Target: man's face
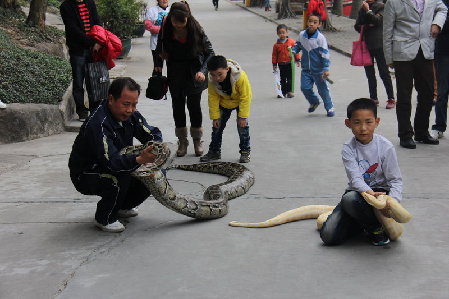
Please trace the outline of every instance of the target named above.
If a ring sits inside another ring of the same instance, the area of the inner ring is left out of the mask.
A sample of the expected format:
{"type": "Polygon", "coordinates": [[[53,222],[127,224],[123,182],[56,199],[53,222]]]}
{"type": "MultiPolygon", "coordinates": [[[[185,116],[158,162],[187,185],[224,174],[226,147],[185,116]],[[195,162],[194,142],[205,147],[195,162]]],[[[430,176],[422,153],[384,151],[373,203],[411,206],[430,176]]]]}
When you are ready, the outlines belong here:
{"type": "Polygon", "coordinates": [[[224,81],[226,77],[229,70],[228,68],[218,68],[217,70],[211,71],[210,72],[210,73],[212,80],[220,83],[224,81]]]}
{"type": "Polygon", "coordinates": [[[375,130],[380,122],[380,118],[376,118],[372,110],[364,109],[360,109],[353,112],[351,118],[345,120],[345,125],[352,130],[353,134],[360,143],[364,144],[368,144],[373,139],[373,135],[375,130]]]}
{"type": "Polygon", "coordinates": [[[315,16],[310,16],[307,23],[308,27],[307,30],[309,34],[312,34],[320,27],[321,23],[319,17],[315,16]]]}
{"type": "Polygon", "coordinates": [[[125,87],[122,91],[121,95],[118,99],[114,99],[112,95],[108,95],[108,106],[114,119],[118,121],[125,121],[129,119],[132,114],[136,111],[136,107],[138,103],[138,99],[139,95],[138,91],[131,91],[125,87]]]}

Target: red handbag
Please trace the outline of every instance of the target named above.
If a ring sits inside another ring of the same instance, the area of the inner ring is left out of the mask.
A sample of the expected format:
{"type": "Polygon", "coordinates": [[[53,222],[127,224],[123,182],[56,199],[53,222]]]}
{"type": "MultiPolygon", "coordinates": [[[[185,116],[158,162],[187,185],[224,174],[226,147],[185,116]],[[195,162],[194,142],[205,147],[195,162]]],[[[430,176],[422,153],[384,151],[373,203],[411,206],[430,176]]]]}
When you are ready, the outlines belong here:
{"type": "Polygon", "coordinates": [[[361,27],[360,33],[360,37],[358,41],[353,41],[352,53],[351,58],[351,65],[356,66],[369,66],[373,65],[373,61],[370,54],[367,46],[364,40],[363,34],[364,28],[363,24],[361,27]]]}

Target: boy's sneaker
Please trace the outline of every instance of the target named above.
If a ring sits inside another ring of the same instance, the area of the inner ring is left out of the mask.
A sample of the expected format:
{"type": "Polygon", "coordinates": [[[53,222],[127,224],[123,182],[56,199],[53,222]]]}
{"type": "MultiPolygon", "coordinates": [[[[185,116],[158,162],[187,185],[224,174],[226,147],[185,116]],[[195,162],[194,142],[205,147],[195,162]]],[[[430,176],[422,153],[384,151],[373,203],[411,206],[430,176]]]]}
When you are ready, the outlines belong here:
{"type": "Polygon", "coordinates": [[[241,163],[249,163],[250,161],[250,153],[248,152],[244,153],[246,152],[242,153],[241,154],[239,161],[241,163]]]}
{"type": "Polygon", "coordinates": [[[443,137],[443,132],[436,130],[431,130],[430,132],[430,136],[435,139],[439,139],[443,137]]]}
{"type": "Polygon", "coordinates": [[[396,101],[393,99],[388,99],[387,102],[386,109],[391,109],[395,108],[396,105],[396,101]]]}
{"type": "Polygon", "coordinates": [[[389,242],[390,244],[390,240],[385,231],[383,227],[380,227],[380,228],[373,232],[367,232],[367,236],[373,245],[378,246],[383,246],[388,244],[389,242]]]}
{"type": "Polygon", "coordinates": [[[320,102],[317,103],[313,104],[312,104],[309,106],[308,111],[310,113],[314,112],[316,109],[320,104],[320,102]]]}
{"type": "Polygon", "coordinates": [[[125,210],[122,209],[118,210],[117,215],[120,218],[125,218],[136,217],[138,214],[138,207],[137,209],[136,207],[131,209],[125,210]]]}
{"type": "Polygon", "coordinates": [[[7,107],[7,105],[0,100],[0,109],[6,109],[7,107]]]}
{"type": "Polygon", "coordinates": [[[221,159],[221,153],[218,153],[209,151],[207,154],[201,157],[200,158],[200,162],[207,162],[215,160],[217,160],[221,159]]]}
{"type": "Polygon", "coordinates": [[[293,98],[294,96],[295,95],[291,92],[288,92],[286,95],[287,98],[293,98]]]}
{"type": "Polygon", "coordinates": [[[335,110],[336,109],[332,108],[328,110],[327,113],[327,117],[334,117],[335,115],[335,110]]]}
{"type": "Polygon", "coordinates": [[[125,226],[119,221],[118,220],[113,223],[107,224],[108,225],[103,225],[95,220],[94,221],[95,225],[102,230],[106,232],[110,232],[117,233],[121,232],[125,230],[125,226]]]}

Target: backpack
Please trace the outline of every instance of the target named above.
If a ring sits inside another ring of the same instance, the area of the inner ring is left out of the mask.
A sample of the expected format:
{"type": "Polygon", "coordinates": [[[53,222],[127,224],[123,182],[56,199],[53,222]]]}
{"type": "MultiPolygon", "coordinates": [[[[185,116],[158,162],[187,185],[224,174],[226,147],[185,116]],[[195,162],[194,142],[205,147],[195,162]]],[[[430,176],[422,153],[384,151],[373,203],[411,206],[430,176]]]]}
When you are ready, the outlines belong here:
{"type": "Polygon", "coordinates": [[[167,77],[163,76],[153,76],[148,79],[148,86],[146,90],[146,97],[155,100],[159,100],[163,98],[164,98],[165,101],[167,98],[166,94],[168,90],[168,82],[167,77]]]}

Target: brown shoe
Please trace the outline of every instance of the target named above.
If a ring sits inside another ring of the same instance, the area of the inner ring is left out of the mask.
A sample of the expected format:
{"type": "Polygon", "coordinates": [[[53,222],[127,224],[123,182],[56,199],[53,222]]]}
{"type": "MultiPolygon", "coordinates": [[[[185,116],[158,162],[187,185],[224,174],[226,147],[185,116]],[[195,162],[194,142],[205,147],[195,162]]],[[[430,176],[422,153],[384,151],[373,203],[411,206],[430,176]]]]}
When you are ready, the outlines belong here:
{"type": "Polygon", "coordinates": [[[195,154],[198,157],[202,155],[204,151],[203,148],[203,142],[201,139],[203,135],[203,129],[202,127],[198,128],[195,128],[191,127],[190,130],[191,138],[192,136],[194,146],[195,154]]]}
{"type": "Polygon", "coordinates": [[[187,152],[187,148],[189,144],[189,142],[187,138],[187,127],[182,127],[180,128],[175,128],[175,134],[178,138],[178,148],[176,153],[178,157],[180,157],[185,156],[187,152]]]}

